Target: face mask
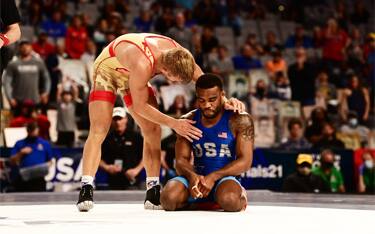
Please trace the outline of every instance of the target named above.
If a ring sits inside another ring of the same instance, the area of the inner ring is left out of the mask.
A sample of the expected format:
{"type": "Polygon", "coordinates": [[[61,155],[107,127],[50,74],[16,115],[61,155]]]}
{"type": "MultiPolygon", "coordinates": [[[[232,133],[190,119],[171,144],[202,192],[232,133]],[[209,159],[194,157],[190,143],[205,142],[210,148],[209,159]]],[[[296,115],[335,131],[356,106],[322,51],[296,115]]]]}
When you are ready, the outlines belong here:
{"type": "Polygon", "coordinates": [[[311,172],[311,168],[307,167],[301,167],[303,168],[299,168],[299,173],[304,176],[306,176],[310,174],[311,172]]]}
{"type": "Polygon", "coordinates": [[[327,169],[329,169],[333,167],[333,162],[322,162],[322,168],[327,169]]]}
{"type": "Polygon", "coordinates": [[[355,127],[357,126],[358,122],[359,121],[355,118],[353,118],[349,120],[349,122],[350,126],[355,127]]]}
{"type": "Polygon", "coordinates": [[[256,88],[256,92],[257,96],[261,97],[262,99],[264,97],[265,93],[265,89],[263,88],[256,88]]]}
{"type": "Polygon", "coordinates": [[[374,164],[372,160],[366,160],[364,163],[366,168],[371,169],[374,167],[374,164]]]}
{"type": "Polygon", "coordinates": [[[35,142],[37,140],[37,136],[28,136],[28,140],[31,142],[35,142]]]}

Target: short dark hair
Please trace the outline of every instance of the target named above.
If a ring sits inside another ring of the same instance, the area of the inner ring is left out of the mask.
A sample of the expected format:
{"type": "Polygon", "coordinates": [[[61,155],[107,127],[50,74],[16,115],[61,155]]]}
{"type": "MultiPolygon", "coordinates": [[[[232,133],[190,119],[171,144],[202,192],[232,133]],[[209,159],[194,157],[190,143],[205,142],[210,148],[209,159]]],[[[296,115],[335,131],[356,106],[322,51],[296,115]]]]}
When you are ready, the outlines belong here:
{"type": "Polygon", "coordinates": [[[217,75],[211,73],[208,73],[201,75],[196,82],[195,88],[198,89],[198,88],[203,89],[209,89],[214,87],[218,87],[221,90],[223,90],[223,84],[221,78],[217,75]]]}
{"type": "Polygon", "coordinates": [[[302,128],[303,126],[302,121],[298,118],[292,118],[288,123],[288,130],[290,131],[292,127],[296,124],[297,124],[302,128]]]}
{"type": "Polygon", "coordinates": [[[241,78],[237,78],[235,82],[236,84],[240,83],[245,85],[246,83],[246,81],[245,80],[241,78]]]}

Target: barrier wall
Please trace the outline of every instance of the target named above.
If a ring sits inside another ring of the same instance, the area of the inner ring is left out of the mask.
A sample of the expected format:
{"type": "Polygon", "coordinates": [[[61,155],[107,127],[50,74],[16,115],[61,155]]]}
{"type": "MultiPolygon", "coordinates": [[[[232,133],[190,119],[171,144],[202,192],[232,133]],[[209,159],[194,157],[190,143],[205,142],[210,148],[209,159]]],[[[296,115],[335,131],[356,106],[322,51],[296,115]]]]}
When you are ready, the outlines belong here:
{"type": "MultiPolygon", "coordinates": [[[[241,175],[241,183],[247,189],[265,189],[277,191],[281,190],[283,181],[288,175],[294,172],[296,166],[295,161],[299,152],[284,151],[269,149],[256,149],[254,152],[253,163],[251,169],[241,175]]],[[[82,152],[82,148],[53,148],[53,153],[55,157],[54,164],[50,169],[49,173],[46,178],[50,185],[60,183],[78,183],[82,174],[82,159],[81,161],[82,152]]],[[[339,168],[343,174],[346,188],[348,192],[355,192],[355,178],[354,153],[350,150],[342,150],[340,151],[335,151],[335,157],[336,161],[335,166],[339,168]]],[[[10,155],[10,149],[1,148],[1,153],[0,158],[2,158],[0,167],[1,191],[3,191],[8,181],[17,176],[17,170],[10,168],[6,160],[10,155]]],[[[105,172],[99,171],[96,176],[96,183],[103,187],[106,185],[107,176],[105,172]]],[[[302,151],[305,153],[312,153],[314,158],[314,164],[319,164],[320,155],[316,152],[312,151],[302,151]]],[[[161,175],[166,174],[161,171],[161,175]]]]}

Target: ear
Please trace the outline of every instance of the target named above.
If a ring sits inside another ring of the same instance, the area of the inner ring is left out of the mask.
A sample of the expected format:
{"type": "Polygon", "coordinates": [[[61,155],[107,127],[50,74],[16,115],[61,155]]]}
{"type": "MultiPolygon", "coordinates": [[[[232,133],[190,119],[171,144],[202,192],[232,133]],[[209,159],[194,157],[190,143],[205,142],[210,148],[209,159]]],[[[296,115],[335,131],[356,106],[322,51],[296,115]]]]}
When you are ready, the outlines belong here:
{"type": "Polygon", "coordinates": [[[225,91],[223,89],[221,92],[221,96],[224,97],[225,97],[225,91]]]}

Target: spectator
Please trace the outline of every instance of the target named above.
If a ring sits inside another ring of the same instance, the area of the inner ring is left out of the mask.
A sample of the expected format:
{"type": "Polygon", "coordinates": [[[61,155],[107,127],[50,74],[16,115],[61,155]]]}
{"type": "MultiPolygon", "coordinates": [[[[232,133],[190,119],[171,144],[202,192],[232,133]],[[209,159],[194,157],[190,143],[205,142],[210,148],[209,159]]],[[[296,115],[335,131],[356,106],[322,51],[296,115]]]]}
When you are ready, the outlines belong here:
{"type": "Polygon", "coordinates": [[[140,17],[135,18],[134,21],[135,30],[138,32],[151,32],[153,24],[153,23],[150,10],[141,10],[139,16],[140,17]]]}
{"type": "Polygon", "coordinates": [[[274,80],[275,80],[275,75],[277,72],[281,72],[285,74],[286,76],[287,72],[287,65],[285,61],[282,56],[282,53],[279,51],[273,51],[272,54],[272,60],[267,61],[265,65],[265,67],[269,74],[271,79],[274,80]]]}
{"type": "Polygon", "coordinates": [[[251,46],[254,50],[258,56],[263,54],[264,52],[264,50],[262,46],[258,41],[256,35],[257,34],[251,33],[247,36],[245,43],[251,46]]]}
{"type": "Polygon", "coordinates": [[[53,158],[51,147],[49,142],[37,136],[40,134],[38,133],[39,129],[37,124],[33,122],[27,124],[27,131],[28,135],[25,139],[17,141],[14,147],[11,152],[11,156],[10,161],[12,165],[17,165],[20,170],[20,178],[17,178],[15,184],[15,188],[17,192],[46,191],[46,182],[44,178],[48,173],[48,168],[51,164],[52,156],[53,158]]]}
{"type": "Polygon", "coordinates": [[[183,13],[184,12],[180,12],[176,14],[175,19],[175,26],[169,29],[166,35],[172,38],[176,41],[183,47],[189,50],[190,51],[192,51],[193,46],[192,45],[192,31],[188,28],[185,25],[185,17],[183,13]]]}
{"type": "Polygon", "coordinates": [[[324,40],[322,30],[319,26],[315,26],[313,29],[313,33],[312,40],[314,49],[315,48],[322,48],[323,44],[323,38],[324,40]]]}
{"type": "Polygon", "coordinates": [[[307,62],[306,52],[304,48],[297,48],[296,51],[296,62],[289,67],[288,71],[288,75],[290,82],[292,93],[292,100],[300,102],[303,108],[305,117],[308,118],[310,109],[315,105],[315,85],[316,69],[314,65],[307,62]]]}
{"type": "Polygon", "coordinates": [[[48,36],[45,32],[41,32],[38,36],[38,37],[37,41],[32,44],[32,47],[35,52],[38,53],[43,60],[46,60],[47,57],[52,54],[55,53],[55,47],[52,43],[48,42],[48,36]]]}
{"type": "Polygon", "coordinates": [[[288,150],[295,150],[308,149],[312,146],[311,145],[306,139],[303,135],[303,124],[301,120],[297,118],[292,118],[288,123],[289,137],[287,141],[280,146],[281,149],[288,150]]]}
{"type": "Polygon", "coordinates": [[[260,61],[261,60],[256,59],[254,49],[250,46],[246,44],[241,48],[241,55],[233,57],[233,62],[235,69],[239,70],[243,70],[248,71],[252,69],[262,68],[262,65],[260,61]]]}
{"type": "Polygon", "coordinates": [[[29,24],[34,26],[38,26],[41,22],[43,18],[43,13],[41,7],[42,9],[42,2],[36,1],[32,1],[29,6],[28,13],[29,18],[28,21],[29,24]]]}
{"type": "Polygon", "coordinates": [[[330,189],[330,191],[334,193],[338,192],[343,193],[345,192],[345,189],[343,177],[341,172],[335,165],[334,167],[335,162],[334,153],[330,150],[324,150],[321,152],[320,165],[320,166],[315,167],[312,169],[312,173],[320,177],[330,189]]]}
{"type": "MultiPolygon", "coordinates": [[[[349,111],[353,111],[357,113],[359,122],[362,124],[366,124],[368,120],[369,116],[370,108],[370,101],[369,92],[367,88],[361,85],[360,81],[356,75],[353,75],[350,79],[348,87],[344,91],[344,101],[347,105],[349,111]]],[[[346,118],[345,113],[343,113],[343,116],[345,120],[346,118]]]]}
{"type": "Polygon", "coordinates": [[[327,65],[331,72],[336,68],[339,67],[345,58],[345,51],[350,41],[346,32],[340,28],[335,19],[332,18],[328,20],[326,29],[322,32],[323,34],[323,58],[327,64],[327,65]]]}
{"type": "Polygon", "coordinates": [[[51,82],[48,71],[43,61],[37,58],[32,55],[32,47],[29,41],[24,40],[20,42],[19,49],[20,56],[15,60],[11,61],[7,66],[4,81],[5,92],[13,110],[17,111],[20,103],[27,99],[31,99],[35,103],[40,103],[45,106],[48,102],[51,82]]]}
{"type": "Polygon", "coordinates": [[[57,144],[62,145],[68,147],[73,147],[75,140],[75,132],[77,128],[75,115],[76,111],[76,107],[75,102],[77,98],[78,94],[76,89],[72,89],[76,92],[64,91],[62,92],[57,104],[57,129],[58,135],[57,144]]]}
{"type": "Polygon", "coordinates": [[[66,51],[70,58],[76,59],[80,59],[80,58],[85,51],[87,42],[88,40],[88,36],[87,29],[83,26],[82,21],[80,16],[76,15],[72,18],[70,27],[68,27],[66,34],[65,43],[66,47],[66,51]]]}
{"type": "Polygon", "coordinates": [[[336,88],[333,84],[329,83],[329,77],[327,72],[326,71],[321,71],[318,75],[315,84],[317,95],[319,97],[323,98],[325,102],[326,103],[331,100],[333,100],[337,98],[336,88]]]}
{"type": "Polygon", "coordinates": [[[97,46],[99,50],[100,51],[106,44],[106,33],[109,32],[109,28],[108,21],[105,19],[100,19],[95,30],[94,31],[93,35],[93,39],[97,46]]]}
{"type": "Polygon", "coordinates": [[[297,171],[289,176],[284,180],[283,187],[283,192],[296,192],[313,193],[326,192],[330,191],[329,188],[322,179],[322,178],[312,173],[311,171],[313,160],[312,156],[309,154],[299,154],[296,161],[297,167],[297,171]]]}
{"type": "Polygon", "coordinates": [[[360,165],[359,170],[359,175],[358,192],[360,193],[364,193],[375,194],[375,160],[373,156],[372,156],[370,152],[364,152],[362,156],[363,163],[360,165]]]}
{"type": "Polygon", "coordinates": [[[363,64],[365,63],[364,51],[362,46],[363,44],[362,36],[360,30],[357,28],[353,28],[350,39],[350,44],[348,45],[346,53],[347,53],[348,66],[350,67],[357,73],[361,72],[363,64]]]}
{"type": "Polygon", "coordinates": [[[217,38],[214,34],[214,28],[210,26],[204,26],[203,28],[203,32],[201,38],[201,43],[202,51],[205,55],[206,54],[210,53],[213,49],[218,47],[219,46],[219,42],[217,38]]]}
{"type": "Polygon", "coordinates": [[[312,111],[311,116],[311,121],[309,125],[307,127],[305,132],[305,136],[310,143],[315,144],[321,139],[322,135],[323,124],[328,121],[329,121],[327,113],[322,107],[317,107],[312,111]]]}
{"type": "Polygon", "coordinates": [[[125,15],[129,12],[130,8],[129,5],[129,1],[119,0],[115,0],[114,3],[114,7],[115,11],[121,13],[119,14],[125,15]]]}
{"type": "Polygon", "coordinates": [[[242,77],[238,77],[235,81],[235,91],[233,92],[231,96],[234,98],[236,98],[247,104],[248,102],[248,98],[249,92],[247,82],[242,77]]]}
{"type": "Polygon", "coordinates": [[[216,53],[214,58],[210,58],[209,61],[209,68],[210,66],[212,72],[217,74],[224,79],[224,87],[228,87],[228,77],[230,73],[234,71],[234,66],[232,60],[229,56],[228,53],[228,48],[223,45],[219,45],[217,49],[217,53],[216,53]]]}
{"type": "Polygon", "coordinates": [[[263,45],[264,51],[265,53],[270,54],[275,51],[279,51],[283,50],[283,46],[277,43],[277,39],[275,33],[271,31],[268,31],[266,35],[266,42],[264,46],[263,45]]]}
{"type": "Polygon", "coordinates": [[[313,43],[312,38],[308,36],[305,34],[303,26],[297,26],[295,30],[295,34],[288,37],[287,42],[286,40],[285,47],[288,48],[295,48],[302,47],[308,49],[313,47],[313,43]]]}
{"type": "Polygon", "coordinates": [[[86,51],[82,54],[81,59],[81,61],[85,64],[87,69],[90,70],[93,68],[94,62],[96,58],[97,50],[96,44],[91,40],[88,40],[86,48],[86,51]]]}
{"type": "Polygon", "coordinates": [[[22,127],[32,122],[36,122],[38,126],[39,130],[38,129],[39,135],[40,137],[46,140],[50,139],[49,138],[49,133],[50,123],[47,117],[47,116],[37,112],[37,110],[35,104],[32,100],[27,99],[26,98],[21,105],[20,111],[20,115],[11,120],[9,126],[12,127],[22,127]]]}
{"type": "Polygon", "coordinates": [[[261,79],[257,81],[255,88],[255,93],[251,96],[250,101],[251,99],[251,106],[250,104],[252,114],[255,119],[266,116],[272,118],[273,121],[274,114],[273,105],[272,106],[271,101],[268,97],[268,88],[266,82],[261,79]]]}
{"type": "Polygon", "coordinates": [[[61,38],[64,38],[66,34],[66,26],[62,19],[62,15],[60,11],[56,10],[55,10],[52,15],[52,19],[48,19],[43,22],[41,27],[44,32],[48,34],[47,35],[55,40],[55,41],[61,38]]]}
{"type": "Polygon", "coordinates": [[[336,130],[332,123],[327,122],[323,124],[322,132],[322,136],[321,139],[312,147],[319,149],[327,148],[338,149],[345,149],[345,145],[344,144],[341,140],[337,139],[336,134],[336,130]]]}
{"type": "Polygon", "coordinates": [[[358,120],[358,116],[356,112],[351,112],[348,114],[348,118],[346,123],[341,126],[340,131],[341,133],[351,135],[358,135],[360,139],[361,144],[364,145],[368,142],[368,140],[370,132],[369,128],[360,124],[358,120]]]}
{"type": "Polygon", "coordinates": [[[183,95],[177,95],[174,99],[173,103],[169,108],[167,112],[167,114],[175,118],[179,118],[184,114],[188,112],[188,106],[187,108],[186,103],[185,96],[183,95]]]}
{"type": "MultiPolygon", "coordinates": [[[[164,34],[168,32],[174,25],[174,20],[173,9],[169,7],[165,7],[167,8],[164,8],[162,14],[156,19],[155,26],[155,31],[160,32],[158,33],[164,34]]],[[[185,38],[182,40],[187,40],[183,42],[185,43],[188,42],[189,38],[185,38]]],[[[183,25],[184,27],[186,26],[184,25],[183,25]]],[[[184,31],[186,30],[185,28],[184,31]]],[[[174,35],[177,36],[179,35],[174,35]]],[[[181,39],[183,38],[178,38],[181,39]]],[[[190,47],[185,47],[188,48],[190,47]]]]}
{"type": "Polygon", "coordinates": [[[277,72],[275,75],[275,98],[281,100],[290,100],[291,98],[291,89],[288,78],[286,77],[285,73],[281,72],[277,72]]]}
{"type": "Polygon", "coordinates": [[[143,169],[142,156],[143,141],[141,135],[135,132],[127,127],[128,120],[125,109],[122,107],[117,107],[113,109],[112,122],[113,131],[108,134],[102,146],[102,159],[100,163],[100,168],[108,173],[108,178],[109,188],[117,190],[126,189],[133,187],[140,188],[142,186],[140,177],[140,173],[143,169]]]}

